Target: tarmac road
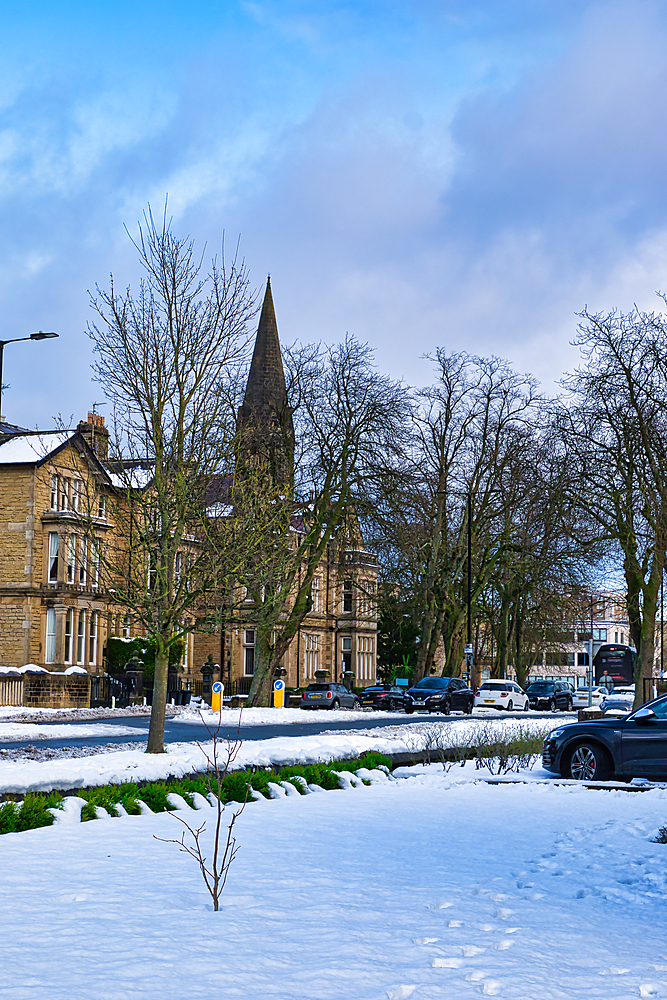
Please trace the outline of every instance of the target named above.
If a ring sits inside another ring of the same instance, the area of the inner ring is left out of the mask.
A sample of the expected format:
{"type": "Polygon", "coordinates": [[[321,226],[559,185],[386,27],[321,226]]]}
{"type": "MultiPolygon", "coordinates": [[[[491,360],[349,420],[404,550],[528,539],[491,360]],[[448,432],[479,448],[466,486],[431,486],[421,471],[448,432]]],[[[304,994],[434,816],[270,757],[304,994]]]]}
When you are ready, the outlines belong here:
{"type": "MultiPolygon", "coordinates": [[[[403,726],[436,721],[443,723],[466,719],[479,722],[492,721],[499,718],[480,715],[466,716],[460,713],[447,716],[440,715],[430,716],[426,713],[415,713],[409,716],[399,712],[389,718],[385,715],[380,719],[371,712],[364,713],[364,719],[352,719],[348,722],[329,721],[326,711],[305,713],[304,721],[291,724],[244,725],[241,730],[243,740],[263,740],[278,737],[315,735],[328,731],[359,730],[392,726],[403,726]]],[[[47,746],[53,748],[76,747],[117,744],[120,748],[123,744],[140,742],[148,738],[149,716],[134,716],[115,719],[59,721],[58,725],[78,725],[95,726],[98,722],[106,726],[113,725],[141,730],[144,735],[94,736],[37,740],[3,740],[0,736],[0,749],[18,748],[32,746],[47,746]]],[[[180,742],[206,741],[209,737],[205,727],[201,724],[179,723],[168,717],[165,723],[165,743],[180,742]]],[[[563,717],[563,713],[534,712],[507,712],[501,718],[514,718],[525,721],[529,718],[544,718],[556,722],[563,717]]],[[[231,723],[222,726],[218,735],[223,739],[236,736],[237,726],[231,723]]]]}

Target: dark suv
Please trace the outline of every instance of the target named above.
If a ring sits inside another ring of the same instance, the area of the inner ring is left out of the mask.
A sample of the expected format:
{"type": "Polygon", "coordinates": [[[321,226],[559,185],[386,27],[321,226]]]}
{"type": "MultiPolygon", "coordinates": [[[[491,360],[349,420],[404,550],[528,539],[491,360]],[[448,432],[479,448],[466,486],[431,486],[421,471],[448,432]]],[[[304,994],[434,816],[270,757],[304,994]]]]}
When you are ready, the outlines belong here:
{"type": "Polygon", "coordinates": [[[305,709],[315,709],[319,708],[330,709],[350,708],[361,709],[360,701],[356,694],[347,690],[343,685],[335,683],[312,683],[302,692],[300,708],[305,709]]]}
{"type": "Polygon", "coordinates": [[[531,709],[564,710],[572,710],[574,690],[571,684],[565,681],[535,681],[527,687],[526,691],[531,709]]]}
{"type": "Polygon", "coordinates": [[[452,710],[462,711],[471,715],[474,702],[474,693],[461,679],[449,677],[426,677],[419,681],[415,686],[408,689],[405,696],[405,713],[410,714],[417,710],[425,710],[429,712],[441,712],[447,716],[452,710]]]}
{"type": "Polygon", "coordinates": [[[555,729],[545,738],[542,760],[544,769],[578,780],[606,780],[613,777],[624,778],[643,777],[656,780],[667,778],[667,696],[661,696],[624,717],[605,718],[566,725],[555,729]]]}

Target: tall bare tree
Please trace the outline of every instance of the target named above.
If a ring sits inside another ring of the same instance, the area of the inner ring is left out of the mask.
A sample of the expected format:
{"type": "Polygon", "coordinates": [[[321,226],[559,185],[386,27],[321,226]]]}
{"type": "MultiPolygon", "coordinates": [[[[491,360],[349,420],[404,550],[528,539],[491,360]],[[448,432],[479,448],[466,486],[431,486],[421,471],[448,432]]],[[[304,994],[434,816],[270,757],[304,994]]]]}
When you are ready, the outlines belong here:
{"type": "Polygon", "coordinates": [[[166,216],[157,224],[149,209],[134,244],[145,273],[137,294],[118,291],[112,277],[109,291],[98,288],[91,301],[98,318],[88,327],[95,353],[94,374],[115,411],[109,458],[115,489],[111,518],[116,524],[116,543],[102,550],[101,560],[115,603],[126,610],[132,623],[156,643],[155,675],[148,752],[163,752],[169,649],[186,633],[211,624],[211,610],[205,599],[230,575],[222,556],[235,556],[209,515],[211,481],[233,467],[234,416],[228,405],[230,377],[234,377],[248,340],[248,323],[256,311],[245,263],[236,254],[229,263],[214,260],[207,272],[190,239],[175,237],[166,216]]]}
{"type": "Polygon", "coordinates": [[[635,308],[630,312],[582,313],[576,341],[582,351],[583,365],[563,381],[568,394],[558,411],[558,422],[573,465],[578,473],[578,499],[593,528],[580,539],[585,544],[607,540],[617,545],[626,585],[630,632],[638,654],[635,665],[636,705],[643,701],[643,682],[652,676],[655,651],[655,621],[667,543],[667,317],[660,313],[646,313],[635,308]]]}

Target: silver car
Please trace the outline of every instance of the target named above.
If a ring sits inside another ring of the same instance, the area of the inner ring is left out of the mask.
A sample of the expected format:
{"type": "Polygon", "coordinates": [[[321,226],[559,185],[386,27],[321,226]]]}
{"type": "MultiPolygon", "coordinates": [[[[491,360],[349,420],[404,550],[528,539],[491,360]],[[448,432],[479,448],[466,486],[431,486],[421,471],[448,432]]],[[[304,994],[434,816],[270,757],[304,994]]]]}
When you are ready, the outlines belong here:
{"type": "Polygon", "coordinates": [[[343,708],[361,709],[361,704],[356,694],[347,690],[343,685],[335,683],[312,683],[302,692],[300,709],[330,709],[335,710],[343,708]]]}
{"type": "Polygon", "coordinates": [[[601,702],[600,709],[604,714],[612,714],[625,715],[632,711],[635,697],[635,687],[634,686],[618,687],[601,702]]]}

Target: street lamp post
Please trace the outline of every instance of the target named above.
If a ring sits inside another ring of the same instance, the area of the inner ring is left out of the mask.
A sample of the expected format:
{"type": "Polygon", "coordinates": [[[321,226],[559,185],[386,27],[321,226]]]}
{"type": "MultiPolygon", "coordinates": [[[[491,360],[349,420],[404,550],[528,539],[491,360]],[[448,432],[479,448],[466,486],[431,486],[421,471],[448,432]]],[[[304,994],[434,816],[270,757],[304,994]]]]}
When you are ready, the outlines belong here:
{"type": "Polygon", "coordinates": [[[55,332],[45,332],[41,331],[31,334],[27,337],[19,338],[15,338],[8,340],[0,340],[0,417],[2,414],[3,369],[4,349],[5,345],[11,343],[31,340],[38,341],[49,339],[58,338],[59,334],[55,332]]]}

